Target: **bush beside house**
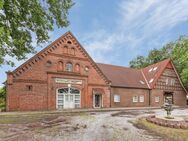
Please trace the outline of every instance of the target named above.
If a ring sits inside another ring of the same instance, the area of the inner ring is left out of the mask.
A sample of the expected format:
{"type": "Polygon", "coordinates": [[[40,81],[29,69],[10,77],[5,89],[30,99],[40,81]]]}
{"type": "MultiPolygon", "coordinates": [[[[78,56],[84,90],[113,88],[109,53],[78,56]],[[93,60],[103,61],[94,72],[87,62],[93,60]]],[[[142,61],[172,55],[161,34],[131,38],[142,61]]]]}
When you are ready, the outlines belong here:
{"type": "Polygon", "coordinates": [[[6,105],[6,101],[5,103],[6,99],[6,88],[5,87],[1,87],[0,90],[0,111],[5,111],[6,105]]]}

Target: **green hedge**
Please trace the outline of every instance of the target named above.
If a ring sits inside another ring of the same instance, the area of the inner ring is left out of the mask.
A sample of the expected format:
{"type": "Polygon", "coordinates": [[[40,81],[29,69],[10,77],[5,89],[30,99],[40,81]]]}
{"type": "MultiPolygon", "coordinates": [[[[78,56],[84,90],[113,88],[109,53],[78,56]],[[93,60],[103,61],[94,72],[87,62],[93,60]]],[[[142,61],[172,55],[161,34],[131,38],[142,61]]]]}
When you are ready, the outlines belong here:
{"type": "Polygon", "coordinates": [[[6,89],[7,88],[3,87],[1,88],[0,89],[0,109],[1,111],[5,111],[6,105],[6,101],[5,103],[6,99],[6,89]]]}

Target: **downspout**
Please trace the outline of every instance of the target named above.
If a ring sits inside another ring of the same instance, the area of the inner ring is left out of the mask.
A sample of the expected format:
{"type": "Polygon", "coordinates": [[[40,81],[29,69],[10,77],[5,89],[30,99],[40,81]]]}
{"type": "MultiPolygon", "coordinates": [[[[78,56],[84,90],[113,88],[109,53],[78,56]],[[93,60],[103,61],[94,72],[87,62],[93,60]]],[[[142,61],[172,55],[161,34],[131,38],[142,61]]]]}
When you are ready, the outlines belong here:
{"type": "Polygon", "coordinates": [[[111,102],[112,104],[112,101],[111,96],[112,98],[111,94],[112,96],[111,89],[111,81],[109,84],[110,97],[110,109],[112,106],[111,102]]]}

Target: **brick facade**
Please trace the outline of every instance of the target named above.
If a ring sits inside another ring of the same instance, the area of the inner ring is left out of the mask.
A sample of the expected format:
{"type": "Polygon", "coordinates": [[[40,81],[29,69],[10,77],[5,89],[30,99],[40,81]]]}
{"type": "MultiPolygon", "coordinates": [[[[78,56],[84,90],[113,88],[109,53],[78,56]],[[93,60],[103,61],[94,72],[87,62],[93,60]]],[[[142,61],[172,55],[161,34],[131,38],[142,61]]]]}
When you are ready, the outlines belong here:
{"type": "MultiPolygon", "coordinates": [[[[141,106],[160,106],[163,102],[163,93],[165,89],[156,87],[152,89],[146,88],[131,88],[113,87],[110,80],[106,76],[87,53],[84,49],[70,32],[68,32],[55,41],[50,45],[37,54],[22,65],[12,72],[8,72],[7,75],[6,90],[7,88],[7,111],[19,111],[42,110],[57,110],[57,93],[58,89],[72,87],[78,89],[80,92],[80,108],[91,108],[95,107],[95,100],[97,99],[96,95],[99,95],[101,101],[100,107],[118,107],[141,106]],[[78,80],[82,82],[78,84],[76,83],[66,84],[68,83],[58,83],[56,80],[57,78],[63,80],[78,80]],[[133,96],[144,96],[144,102],[133,102],[133,96]],[[120,95],[120,102],[114,102],[114,94],[120,95]],[[159,94],[160,98],[159,104],[152,99],[159,94]],[[67,64],[72,64],[72,71],[67,71],[67,64]]],[[[182,106],[186,104],[185,98],[186,94],[181,85],[177,84],[181,89],[172,89],[174,93],[174,103],[182,106]]]]}

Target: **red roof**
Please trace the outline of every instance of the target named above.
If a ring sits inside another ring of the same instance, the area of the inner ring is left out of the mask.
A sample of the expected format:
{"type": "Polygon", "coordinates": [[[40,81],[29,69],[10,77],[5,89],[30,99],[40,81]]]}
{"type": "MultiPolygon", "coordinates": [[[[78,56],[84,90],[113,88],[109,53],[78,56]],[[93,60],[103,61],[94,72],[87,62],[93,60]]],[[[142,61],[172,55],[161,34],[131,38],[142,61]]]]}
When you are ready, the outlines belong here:
{"type": "Polygon", "coordinates": [[[111,82],[111,86],[124,87],[141,88],[148,88],[147,84],[142,74],[141,70],[129,68],[118,66],[117,66],[106,64],[97,63],[97,64],[102,71],[111,82]]]}
{"type": "Polygon", "coordinates": [[[165,59],[167,60],[164,60],[155,64],[150,65],[142,69],[143,72],[148,83],[149,87],[149,88],[153,88],[155,83],[162,73],[169,63],[170,61],[170,59],[165,59]]]}
{"type": "Polygon", "coordinates": [[[111,86],[120,87],[139,88],[145,88],[149,89],[153,88],[154,85],[157,80],[162,73],[165,68],[166,68],[170,61],[170,59],[166,59],[166,60],[153,64],[141,69],[135,69],[119,66],[112,65],[106,64],[97,63],[97,64],[104,74],[111,82],[111,86]]]}

